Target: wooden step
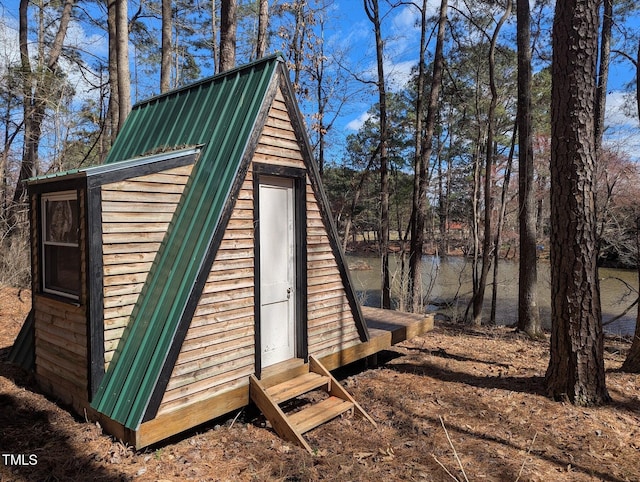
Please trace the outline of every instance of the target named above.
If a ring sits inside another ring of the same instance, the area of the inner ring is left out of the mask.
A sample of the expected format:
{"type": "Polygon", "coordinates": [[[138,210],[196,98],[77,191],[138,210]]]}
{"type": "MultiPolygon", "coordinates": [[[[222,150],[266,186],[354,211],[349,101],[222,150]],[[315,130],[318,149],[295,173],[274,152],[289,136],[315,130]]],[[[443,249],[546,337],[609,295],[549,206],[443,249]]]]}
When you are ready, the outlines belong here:
{"type": "Polygon", "coordinates": [[[320,374],[310,372],[305,374],[270,387],[266,391],[274,402],[279,404],[292,399],[303,394],[321,387],[329,387],[330,381],[330,377],[324,376],[320,374]]]}
{"type": "Polygon", "coordinates": [[[322,401],[300,411],[288,416],[289,421],[294,428],[301,434],[305,433],[322,424],[353,408],[354,404],[350,401],[344,400],[334,396],[330,397],[322,401]]]}

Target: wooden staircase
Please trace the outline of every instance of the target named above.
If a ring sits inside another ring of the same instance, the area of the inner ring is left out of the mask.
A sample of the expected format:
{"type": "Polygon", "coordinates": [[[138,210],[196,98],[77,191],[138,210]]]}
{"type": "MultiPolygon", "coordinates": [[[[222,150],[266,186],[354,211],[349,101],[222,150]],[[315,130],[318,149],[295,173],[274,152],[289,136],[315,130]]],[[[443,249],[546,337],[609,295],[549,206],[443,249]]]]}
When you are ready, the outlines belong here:
{"type": "Polygon", "coordinates": [[[253,374],[250,378],[250,397],[269,421],[278,435],[284,439],[299,444],[313,454],[312,448],[304,438],[303,434],[332,419],[350,410],[370,421],[373,425],[377,427],[375,422],[329,372],[313,357],[309,357],[309,364],[305,366],[305,372],[284,380],[272,379],[258,380],[253,374]],[[287,402],[311,391],[323,389],[329,396],[319,402],[292,413],[285,413],[281,406],[287,402]]]}

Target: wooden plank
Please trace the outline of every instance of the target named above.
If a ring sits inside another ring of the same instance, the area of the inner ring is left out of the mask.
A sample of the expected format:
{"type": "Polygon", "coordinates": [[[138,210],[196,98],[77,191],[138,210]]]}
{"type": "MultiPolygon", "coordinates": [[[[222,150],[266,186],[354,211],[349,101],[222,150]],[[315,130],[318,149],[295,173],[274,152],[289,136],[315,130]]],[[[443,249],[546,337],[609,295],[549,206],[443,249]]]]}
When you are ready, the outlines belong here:
{"type": "Polygon", "coordinates": [[[297,397],[310,391],[320,388],[324,386],[328,389],[330,381],[329,377],[323,376],[316,373],[309,372],[297,377],[290,379],[266,389],[268,394],[275,403],[279,404],[297,397]]]}
{"type": "Polygon", "coordinates": [[[44,323],[38,323],[37,318],[35,327],[36,333],[36,339],[40,336],[44,337],[45,335],[50,340],[61,346],[68,344],[74,347],[72,351],[82,354],[81,350],[86,350],[86,334],[75,333],[69,330],[61,330],[52,325],[44,323]],[[42,331],[42,335],[38,333],[42,331]]]}
{"type": "Polygon", "coordinates": [[[311,453],[312,449],[302,436],[289,421],[287,417],[277,404],[269,396],[255,376],[251,374],[250,379],[250,396],[265,416],[270,422],[276,433],[286,440],[296,443],[303,447],[311,453]]]}
{"type": "Polygon", "coordinates": [[[35,320],[39,323],[51,326],[61,331],[70,331],[81,336],[86,336],[86,321],[83,316],[80,321],[52,315],[36,310],[35,313],[35,320]]]}
{"type": "Polygon", "coordinates": [[[171,204],[178,204],[180,200],[181,194],[168,194],[166,193],[161,196],[154,192],[136,191],[138,190],[126,191],[109,189],[107,185],[103,187],[101,192],[103,201],[130,202],[136,203],[141,202],[171,204]]]}
{"type": "Polygon", "coordinates": [[[167,413],[181,408],[210,398],[219,394],[239,387],[248,386],[248,373],[246,376],[232,379],[217,385],[212,389],[205,390],[191,394],[187,396],[171,401],[163,402],[158,412],[159,415],[167,413]]]}
{"type": "Polygon", "coordinates": [[[205,294],[201,297],[200,304],[205,304],[230,301],[237,300],[243,298],[253,298],[254,292],[253,287],[249,287],[231,291],[217,292],[205,294]]]}
{"type": "Polygon", "coordinates": [[[203,289],[203,294],[219,293],[225,291],[234,291],[249,288],[253,289],[254,285],[253,277],[249,278],[231,279],[223,279],[219,281],[214,281],[206,283],[203,289]]]}
{"type": "Polygon", "coordinates": [[[254,273],[255,271],[253,266],[249,267],[239,267],[232,269],[231,264],[227,267],[231,269],[222,270],[220,269],[210,272],[206,284],[215,283],[225,281],[243,279],[249,279],[253,282],[254,273]]]}
{"type": "Polygon", "coordinates": [[[247,297],[233,300],[223,303],[199,304],[192,321],[192,325],[193,327],[196,319],[204,321],[199,321],[196,323],[211,323],[225,320],[226,313],[233,313],[237,310],[245,309],[249,307],[252,308],[251,313],[247,313],[246,316],[253,317],[254,296],[249,296],[247,297]]]}
{"type": "Polygon", "coordinates": [[[109,341],[118,340],[121,338],[125,330],[126,326],[126,325],[121,327],[106,329],[104,332],[104,338],[105,342],[109,341]]]}
{"type": "Polygon", "coordinates": [[[185,404],[165,413],[161,413],[154,419],[143,423],[135,434],[135,449],[140,449],[179,433],[192,428],[245,406],[249,404],[249,387],[247,382],[242,386],[223,393],[208,396],[201,400],[185,404]]]}
{"type": "Polygon", "coordinates": [[[143,243],[147,242],[152,243],[160,243],[164,238],[166,232],[130,232],[128,233],[103,233],[103,245],[114,244],[120,244],[143,243]]]}
{"type": "Polygon", "coordinates": [[[230,355],[237,356],[241,354],[250,354],[254,352],[253,338],[253,337],[240,338],[193,350],[180,353],[172,372],[171,377],[175,377],[196,375],[204,372],[213,366],[231,359],[230,355]]]}
{"type": "Polygon", "coordinates": [[[225,324],[227,329],[213,325],[205,325],[188,331],[183,346],[185,350],[191,350],[223,342],[227,340],[232,340],[239,339],[254,335],[254,328],[253,323],[248,324],[244,319],[234,321],[238,328],[230,329],[231,321],[225,324]]]}
{"type": "Polygon", "coordinates": [[[174,213],[177,206],[177,204],[173,203],[149,202],[128,202],[106,201],[102,201],[102,209],[103,217],[105,213],[119,213],[125,211],[131,213],[174,213]]]}
{"type": "Polygon", "coordinates": [[[144,283],[148,274],[148,270],[134,273],[124,274],[120,274],[109,276],[103,276],[103,283],[104,287],[114,287],[120,285],[124,285],[144,283]]]}
{"type": "Polygon", "coordinates": [[[179,388],[166,390],[162,403],[170,402],[174,400],[184,399],[183,403],[189,400],[194,394],[205,391],[213,390],[218,386],[233,380],[247,377],[254,372],[254,357],[253,355],[244,359],[227,363],[220,367],[220,372],[218,375],[209,377],[179,388]]]}
{"type": "Polygon", "coordinates": [[[105,222],[102,226],[103,234],[132,233],[140,234],[141,233],[165,233],[170,223],[166,222],[149,223],[143,222],[105,222]]]}
{"type": "Polygon", "coordinates": [[[153,252],[153,253],[157,252],[160,246],[160,242],[141,242],[137,243],[131,243],[109,244],[103,244],[103,255],[122,254],[132,253],[153,252]]]}
{"type": "Polygon", "coordinates": [[[327,339],[315,342],[314,340],[310,340],[309,347],[309,352],[314,353],[328,354],[337,351],[343,350],[362,343],[357,332],[347,332],[340,337],[327,339]]]}
{"type": "Polygon", "coordinates": [[[291,415],[288,418],[291,424],[299,433],[303,434],[307,432],[353,408],[355,406],[349,401],[332,396],[324,400],[291,415]]]}
{"type": "Polygon", "coordinates": [[[264,137],[265,142],[278,142],[280,139],[285,140],[292,146],[299,148],[297,143],[297,139],[295,133],[292,129],[290,125],[282,124],[278,125],[275,123],[272,125],[265,125],[265,126],[262,132],[263,137],[259,140],[262,142],[264,137]]]}
{"type": "Polygon", "coordinates": [[[121,295],[116,296],[106,297],[104,299],[104,308],[107,309],[121,306],[134,305],[137,301],[139,297],[139,293],[135,293],[131,294],[121,295]]]}
{"type": "Polygon", "coordinates": [[[209,312],[195,316],[191,319],[190,329],[205,325],[216,325],[235,320],[245,320],[245,323],[249,324],[253,324],[254,308],[253,303],[244,303],[237,305],[234,303],[230,303],[229,306],[224,305],[218,306],[218,310],[214,312],[209,312]]]}
{"type": "Polygon", "coordinates": [[[104,276],[112,276],[125,274],[140,273],[148,273],[151,267],[152,263],[150,262],[146,262],[142,263],[133,263],[118,265],[110,265],[104,266],[104,276]]]}
{"type": "MultiPolygon", "coordinates": [[[[214,345],[203,346],[195,348],[187,345],[183,345],[182,350],[179,355],[175,365],[183,367],[180,370],[196,369],[203,366],[215,357],[231,349],[250,346],[253,348],[254,341],[253,336],[249,337],[223,341],[214,345]],[[198,365],[193,365],[190,369],[188,365],[193,362],[198,362],[198,365]]],[[[175,374],[181,374],[176,371],[175,374]]]]}
{"type": "Polygon", "coordinates": [[[217,254],[216,260],[230,260],[249,259],[253,259],[254,256],[253,247],[249,248],[243,249],[228,249],[230,250],[220,249],[217,254]]]}
{"type": "Polygon", "coordinates": [[[102,212],[102,219],[103,223],[170,223],[174,212],[167,212],[149,211],[145,212],[128,211],[124,212],[102,212]]]}
{"type": "Polygon", "coordinates": [[[156,252],[133,252],[131,253],[127,253],[111,254],[103,255],[103,265],[112,265],[123,264],[138,263],[143,262],[145,263],[153,261],[156,255],[156,252]]]}
{"type": "Polygon", "coordinates": [[[141,291],[145,283],[132,283],[126,284],[122,283],[117,285],[111,286],[105,286],[103,290],[103,295],[105,299],[111,297],[133,294],[138,295],[141,291]]]}
{"type": "Polygon", "coordinates": [[[105,184],[102,189],[111,191],[132,192],[147,192],[156,194],[176,194],[180,195],[184,189],[184,184],[180,183],[168,183],[150,182],[143,180],[132,179],[113,183],[105,184]]]}

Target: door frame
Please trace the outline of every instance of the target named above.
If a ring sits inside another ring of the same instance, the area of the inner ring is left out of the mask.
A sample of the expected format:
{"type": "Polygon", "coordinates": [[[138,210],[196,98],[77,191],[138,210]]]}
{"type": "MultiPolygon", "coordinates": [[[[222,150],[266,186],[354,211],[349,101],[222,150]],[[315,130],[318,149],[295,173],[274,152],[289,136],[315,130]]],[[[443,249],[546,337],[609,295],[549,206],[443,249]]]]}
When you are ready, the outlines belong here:
{"type": "Polygon", "coordinates": [[[253,197],[254,207],[253,211],[254,225],[254,294],[255,344],[255,372],[259,379],[262,372],[260,328],[261,328],[260,259],[260,232],[259,215],[260,211],[259,186],[262,177],[281,177],[293,180],[294,216],[295,265],[294,269],[296,294],[294,312],[295,334],[295,358],[302,359],[306,364],[308,360],[307,311],[307,240],[306,211],[306,169],[281,166],[253,162],[253,197]]]}

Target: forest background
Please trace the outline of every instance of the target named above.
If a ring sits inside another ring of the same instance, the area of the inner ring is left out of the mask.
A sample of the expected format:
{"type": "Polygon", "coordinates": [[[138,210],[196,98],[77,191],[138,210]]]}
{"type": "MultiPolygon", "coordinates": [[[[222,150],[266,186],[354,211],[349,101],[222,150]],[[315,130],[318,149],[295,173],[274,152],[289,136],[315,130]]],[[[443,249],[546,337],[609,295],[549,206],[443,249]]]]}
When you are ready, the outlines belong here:
{"type": "MultiPolygon", "coordinates": [[[[536,1],[415,2],[366,0],[361,2],[306,1],[126,1],[23,0],[2,4],[0,78],[3,142],[0,160],[0,244],[0,283],[29,286],[27,223],[23,181],[29,177],[102,163],[133,102],[175,88],[276,51],[283,52],[305,117],[314,153],[328,191],[338,228],[346,248],[373,247],[382,259],[382,306],[391,306],[389,255],[395,251],[400,260],[402,290],[396,302],[400,309],[422,311],[428,302],[422,290],[420,263],[427,248],[440,255],[465,255],[473,262],[473,294],[466,317],[474,324],[482,323],[482,305],[491,274],[496,278],[500,257],[518,256],[522,267],[520,284],[530,289],[535,280],[521,277],[534,273],[538,255],[554,243],[551,195],[554,163],[552,145],[552,30],[554,9],[561,9],[564,2],[536,1]]],[[[595,69],[587,85],[574,87],[593,88],[595,101],[583,114],[592,119],[598,161],[586,175],[594,203],[594,246],[599,263],[632,268],[639,266],[640,176],[637,165],[640,46],[637,3],[629,0],[588,1],[583,3],[598,14],[595,69]],[[621,115],[605,116],[607,101],[613,100],[621,115]],[[608,87],[609,78],[618,73],[614,94],[608,87]]],[[[538,315],[521,313],[522,329],[534,336],[540,335],[538,315]]],[[[607,398],[601,394],[586,404],[607,398]]]]}

